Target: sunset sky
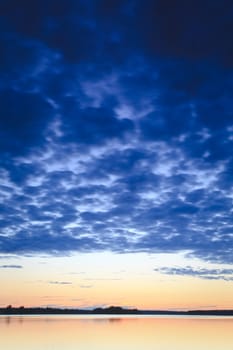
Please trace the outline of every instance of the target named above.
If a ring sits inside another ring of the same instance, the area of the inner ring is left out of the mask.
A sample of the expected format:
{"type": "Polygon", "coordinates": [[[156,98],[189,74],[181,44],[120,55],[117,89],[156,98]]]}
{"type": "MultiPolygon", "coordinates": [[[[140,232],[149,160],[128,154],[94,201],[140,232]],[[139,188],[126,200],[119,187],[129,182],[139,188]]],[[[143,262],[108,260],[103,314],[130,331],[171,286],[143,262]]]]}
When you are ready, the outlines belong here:
{"type": "Polygon", "coordinates": [[[198,0],[194,1],[152,0],[0,0],[0,278],[0,307],[6,305],[79,307],[84,308],[113,305],[151,309],[233,308],[233,95],[233,3],[229,0],[198,0]]]}

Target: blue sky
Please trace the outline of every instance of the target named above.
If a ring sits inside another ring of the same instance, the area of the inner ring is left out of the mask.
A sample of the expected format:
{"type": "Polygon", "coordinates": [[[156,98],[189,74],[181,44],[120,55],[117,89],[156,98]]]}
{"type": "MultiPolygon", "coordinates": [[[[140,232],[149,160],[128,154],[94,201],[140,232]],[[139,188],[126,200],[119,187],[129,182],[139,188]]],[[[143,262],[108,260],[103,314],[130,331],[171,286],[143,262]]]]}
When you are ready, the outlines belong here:
{"type": "MultiPolygon", "coordinates": [[[[0,44],[1,49],[0,66],[1,73],[0,92],[0,167],[1,184],[0,251],[2,255],[27,256],[31,255],[66,256],[70,254],[108,252],[116,253],[185,254],[191,258],[214,264],[233,264],[233,230],[232,211],[233,189],[233,116],[232,112],[233,64],[232,56],[233,6],[231,1],[173,1],[169,0],[123,1],[21,0],[0,1],[1,25],[0,44]]],[[[176,267],[159,269],[164,273],[209,276],[207,272],[184,266],[178,272],[176,267]]],[[[229,275],[228,280],[232,278],[232,270],[209,270],[210,275],[229,275]]],[[[15,265],[5,261],[1,267],[15,265]]]]}

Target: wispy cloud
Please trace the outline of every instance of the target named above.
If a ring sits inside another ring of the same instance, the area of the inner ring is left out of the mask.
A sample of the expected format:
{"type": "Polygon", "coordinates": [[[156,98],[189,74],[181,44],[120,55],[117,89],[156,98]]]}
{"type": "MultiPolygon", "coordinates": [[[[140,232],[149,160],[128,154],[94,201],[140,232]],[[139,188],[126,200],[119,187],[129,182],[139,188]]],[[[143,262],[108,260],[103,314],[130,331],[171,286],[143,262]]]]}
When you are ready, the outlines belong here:
{"type": "Polygon", "coordinates": [[[89,281],[118,281],[124,279],[122,278],[85,278],[82,280],[89,281]]]}
{"type": "Polygon", "coordinates": [[[72,283],[73,282],[63,281],[50,281],[47,283],[57,285],[71,285],[72,283]]]}
{"type": "Polygon", "coordinates": [[[17,265],[11,264],[13,265],[0,265],[0,268],[3,269],[21,269],[24,267],[21,265],[17,265]]]}
{"type": "Polygon", "coordinates": [[[220,269],[197,268],[193,268],[189,266],[183,268],[177,267],[167,267],[155,268],[154,271],[164,274],[168,275],[189,276],[200,277],[198,278],[213,280],[218,280],[233,281],[233,269],[229,268],[220,269]]]}

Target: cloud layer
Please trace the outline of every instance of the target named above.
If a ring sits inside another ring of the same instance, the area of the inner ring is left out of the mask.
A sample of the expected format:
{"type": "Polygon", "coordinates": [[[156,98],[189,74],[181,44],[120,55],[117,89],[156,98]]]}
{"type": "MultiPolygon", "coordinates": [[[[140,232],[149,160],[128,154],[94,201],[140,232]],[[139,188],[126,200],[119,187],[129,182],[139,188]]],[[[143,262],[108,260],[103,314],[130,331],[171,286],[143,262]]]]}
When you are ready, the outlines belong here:
{"type": "Polygon", "coordinates": [[[22,254],[34,253],[67,254],[73,251],[156,252],[170,252],[185,251],[194,256],[210,261],[232,263],[233,251],[233,231],[232,210],[233,188],[232,174],[233,158],[232,154],[233,138],[232,91],[233,83],[231,35],[232,31],[233,4],[226,0],[189,3],[165,1],[58,1],[20,1],[11,0],[0,5],[1,19],[1,50],[0,67],[2,78],[0,85],[0,167],[1,185],[0,252],[22,254]]]}

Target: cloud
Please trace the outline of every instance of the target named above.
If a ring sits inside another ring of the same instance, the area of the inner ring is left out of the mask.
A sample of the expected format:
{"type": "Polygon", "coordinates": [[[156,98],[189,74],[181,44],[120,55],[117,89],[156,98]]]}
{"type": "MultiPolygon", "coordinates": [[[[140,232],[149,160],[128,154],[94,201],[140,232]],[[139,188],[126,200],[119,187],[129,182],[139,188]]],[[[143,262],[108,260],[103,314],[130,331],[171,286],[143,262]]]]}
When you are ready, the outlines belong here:
{"type": "Polygon", "coordinates": [[[188,276],[192,276],[204,279],[213,280],[218,280],[233,281],[233,269],[230,268],[218,269],[194,268],[193,268],[189,266],[182,268],[177,267],[177,268],[171,267],[173,268],[165,267],[153,269],[157,272],[168,275],[188,276]]]}
{"type": "Polygon", "coordinates": [[[8,90],[0,93],[1,105],[1,116],[0,123],[1,133],[0,152],[7,154],[16,155],[25,153],[29,147],[33,146],[40,145],[43,139],[43,131],[46,125],[48,119],[51,114],[51,107],[39,94],[16,92],[8,90]]]}
{"type": "Polygon", "coordinates": [[[83,280],[90,281],[118,281],[123,279],[121,278],[86,278],[83,280]]]}
{"type": "Polygon", "coordinates": [[[25,0],[21,3],[12,0],[0,5],[2,16],[0,42],[1,51],[0,68],[3,78],[0,87],[1,110],[0,115],[0,175],[1,219],[0,254],[39,254],[63,255],[79,252],[111,251],[116,252],[186,252],[191,256],[218,263],[232,263],[232,164],[232,85],[233,81],[231,55],[231,5],[228,0],[218,3],[209,0],[204,4],[197,0],[194,5],[178,1],[175,6],[171,1],[119,1],[62,1],[56,2],[34,1],[33,5],[25,0]]]}
{"type": "Polygon", "coordinates": [[[205,59],[211,57],[229,64],[232,63],[229,58],[232,53],[230,43],[229,29],[232,28],[230,22],[231,15],[229,11],[232,6],[229,1],[218,2],[206,1],[204,4],[199,0],[194,3],[184,3],[181,1],[174,2],[170,0],[159,0],[157,1],[148,1],[146,4],[141,1],[138,2],[136,19],[135,23],[136,33],[132,33],[133,38],[138,38],[139,44],[151,55],[167,55],[184,58],[199,59],[205,59]]]}
{"type": "Polygon", "coordinates": [[[232,52],[230,36],[232,29],[231,15],[232,3],[227,0],[220,2],[205,1],[205,5],[199,0],[194,3],[185,3],[178,1],[174,4],[171,0],[162,1],[162,0],[144,2],[140,0],[136,2],[128,1],[97,1],[60,1],[59,5],[54,1],[50,1],[49,5],[44,1],[34,1],[33,5],[26,0],[22,1],[21,8],[16,0],[12,0],[7,4],[1,5],[1,11],[6,29],[10,28],[18,33],[43,42],[48,46],[62,52],[66,60],[73,62],[81,62],[94,56],[98,58],[101,53],[105,55],[101,57],[109,57],[108,52],[112,52],[112,56],[116,55],[116,60],[134,50],[140,50],[151,56],[162,55],[167,55],[179,57],[187,57],[193,59],[207,58],[213,56],[225,63],[229,63],[232,52]],[[24,7],[24,12],[19,11],[24,7]]]}
{"type": "MultiPolygon", "coordinates": [[[[109,139],[121,138],[126,133],[132,131],[133,127],[133,123],[128,119],[124,119],[118,120],[114,115],[114,111],[110,108],[87,108],[84,110],[79,110],[79,116],[71,116],[70,121],[66,121],[64,124],[63,131],[64,135],[62,138],[62,142],[70,142],[75,141],[85,145],[102,143],[109,139]]],[[[74,111],[77,113],[77,110],[74,111]]]]}
{"type": "Polygon", "coordinates": [[[0,265],[0,268],[3,269],[21,269],[24,267],[21,265],[15,265],[11,264],[13,265],[0,265]]]}
{"type": "Polygon", "coordinates": [[[72,283],[73,282],[61,281],[50,281],[47,283],[51,284],[60,285],[71,285],[72,283]]]}
{"type": "Polygon", "coordinates": [[[213,168],[188,157],[182,150],[175,150],[162,142],[156,142],[156,149],[146,150],[147,143],[140,141],[137,147],[136,158],[132,150],[133,144],[115,146],[107,145],[92,158],[90,149],[83,158],[77,155],[76,151],[71,152],[68,157],[60,154],[61,162],[57,162],[56,143],[52,153],[48,154],[49,160],[40,156],[33,159],[27,158],[27,169],[24,165],[25,158],[17,162],[17,167],[12,163],[4,179],[7,183],[0,190],[5,199],[2,209],[2,223],[1,248],[2,253],[29,253],[42,252],[50,254],[64,254],[74,251],[102,251],[109,248],[113,251],[121,252],[138,251],[157,252],[161,251],[168,252],[188,251],[195,256],[211,260],[231,262],[231,220],[227,212],[231,210],[231,197],[222,190],[221,177],[227,167],[223,162],[213,168]],[[24,176],[19,176],[21,168],[25,168],[24,176]],[[20,199],[21,207],[15,206],[20,199]],[[20,187],[21,195],[17,194],[20,187]],[[211,190],[215,185],[215,191],[211,190]]]}

